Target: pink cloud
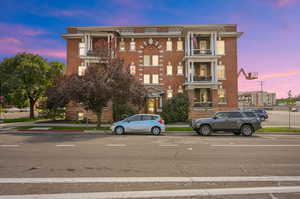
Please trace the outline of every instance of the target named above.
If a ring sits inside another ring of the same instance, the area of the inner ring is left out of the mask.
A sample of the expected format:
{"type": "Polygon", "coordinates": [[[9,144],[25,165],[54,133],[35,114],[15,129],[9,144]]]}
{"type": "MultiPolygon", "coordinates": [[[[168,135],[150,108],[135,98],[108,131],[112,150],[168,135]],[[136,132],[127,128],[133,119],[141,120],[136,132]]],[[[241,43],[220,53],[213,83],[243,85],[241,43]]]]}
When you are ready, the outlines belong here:
{"type": "Polygon", "coordinates": [[[18,45],[22,44],[22,40],[21,42],[19,39],[11,37],[3,37],[5,38],[0,38],[0,46],[10,45],[13,44],[18,45]]]}
{"type": "Polygon", "coordinates": [[[258,80],[246,80],[243,78],[239,78],[239,91],[258,91],[261,89],[260,85],[260,81],[263,81],[263,90],[266,91],[271,92],[275,92],[277,96],[277,98],[287,97],[288,90],[292,90],[293,94],[296,95],[300,94],[300,86],[299,88],[300,80],[300,70],[296,71],[284,72],[276,73],[272,73],[260,75],[258,80]]]}
{"type": "Polygon", "coordinates": [[[35,28],[34,28],[27,26],[16,24],[0,23],[0,34],[3,35],[18,35],[31,36],[35,36],[43,34],[47,33],[46,32],[46,31],[41,29],[35,28]]]}
{"type": "Polygon", "coordinates": [[[278,8],[280,8],[292,5],[296,3],[300,3],[299,2],[298,0],[274,0],[273,3],[274,6],[278,8]]]}
{"type": "Polygon", "coordinates": [[[261,75],[260,74],[259,79],[262,80],[270,78],[282,77],[286,77],[294,75],[300,74],[300,70],[298,71],[285,72],[277,73],[267,74],[261,75]]]}

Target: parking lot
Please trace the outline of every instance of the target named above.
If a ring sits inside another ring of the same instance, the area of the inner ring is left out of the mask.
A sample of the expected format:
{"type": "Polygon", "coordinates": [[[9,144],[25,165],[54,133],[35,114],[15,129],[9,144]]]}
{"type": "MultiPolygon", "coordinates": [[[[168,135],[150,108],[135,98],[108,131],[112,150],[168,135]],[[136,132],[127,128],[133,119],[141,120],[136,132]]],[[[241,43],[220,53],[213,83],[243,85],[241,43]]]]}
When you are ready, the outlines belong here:
{"type": "MultiPolygon", "coordinates": [[[[0,198],[7,198],[7,195],[40,194],[37,198],[88,198],[120,198],[122,194],[132,198],[143,198],[138,196],[173,198],[178,195],[184,198],[212,198],[204,193],[223,195],[219,198],[296,198],[300,196],[300,163],[300,134],[256,134],[252,137],[236,136],[229,134],[214,134],[208,137],[199,136],[192,132],[170,133],[159,136],[136,134],[121,136],[110,134],[51,133],[8,133],[2,132],[0,136],[0,198]],[[267,176],[279,176],[272,178],[262,179],[267,176]],[[76,195],[66,195],[71,192],[76,195]],[[251,177],[259,177],[255,180],[251,177]],[[50,194],[61,194],[56,196],[50,194]]],[[[25,195],[18,198],[25,198],[25,195]]]]}

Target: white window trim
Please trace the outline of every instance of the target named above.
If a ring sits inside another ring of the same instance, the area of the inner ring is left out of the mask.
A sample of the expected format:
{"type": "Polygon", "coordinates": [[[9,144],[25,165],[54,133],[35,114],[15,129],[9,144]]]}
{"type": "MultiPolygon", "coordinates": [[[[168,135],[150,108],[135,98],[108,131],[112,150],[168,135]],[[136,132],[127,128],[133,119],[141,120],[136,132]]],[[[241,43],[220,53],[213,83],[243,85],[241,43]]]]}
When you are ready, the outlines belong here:
{"type": "Polygon", "coordinates": [[[226,50],[225,41],[226,40],[217,40],[216,44],[217,46],[216,47],[216,51],[217,55],[225,55],[226,50]],[[219,48],[222,47],[221,49],[219,48]],[[223,52],[220,52],[221,51],[223,52]]]}
{"type": "Polygon", "coordinates": [[[131,75],[135,75],[136,73],[136,67],[133,62],[132,64],[131,62],[130,69],[130,73],[131,75]]]}
{"type": "Polygon", "coordinates": [[[167,98],[170,99],[173,97],[173,90],[172,89],[168,89],[167,92],[167,98]],[[171,96],[169,96],[170,93],[171,96]]]}
{"type": "Polygon", "coordinates": [[[150,74],[144,74],[143,79],[143,83],[146,84],[150,84],[150,74]],[[145,82],[146,78],[144,77],[148,77],[147,80],[148,78],[148,82],[145,82]]]}
{"type": "Polygon", "coordinates": [[[119,51],[122,52],[126,51],[126,44],[123,38],[121,38],[121,41],[119,43],[119,51]],[[124,49],[121,49],[121,44],[124,44],[124,49]]]}
{"type": "Polygon", "coordinates": [[[171,52],[173,49],[173,44],[171,38],[168,38],[167,42],[166,43],[166,51],[171,52]],[[171,49],[168,48],[169,46],[170,48],[171,49]]]}
{"type": "Polygon", "coordinates": [[[183,66],[180,62],[177,66],[177,75],[183,75],[183,66]],[[179,73],[179,67],[181,67],[181,73],[179,73]]]}
{"type": "Polygon", "coordinates": [[[226,80],[226,66],[223,64],[219,64],[217,70],[218,81],[219,80],[226,80]],[[219,77],[219,67],[222,66],[224,67],[224,77],[219,77]]]}
{"type": "Polygon", "coordinates": [[[129,51],[136,51],[136,43],[132,37],[132,39],[130,43],[129,51]],[[134,46],[134,49],[130,48],[133,46],[134,46]]]}
{"type": "Polygon", "coordinates": [[[152,84],[159,84],[159,75],[157,74],[152,74],[152,84]],[[157,82],[154,82],[154,77],[157,77],[157,82]]]}
{"type": "Polygon", "coordinates": [[[167,74],[168,76],[172,76],[173,74],[173,67],[171,63],[169,62],[167,66],[167,74]],[[170,70],[169,71],[169,69],[170,69],[170,70]],[[170,73],[169,74],[169,72],[170,72],[170,73]]]}
{"type": "Polygon", "coordinates": [[[159,66],[159,55],[152,55],[151,57],[152,63],[151,67],[152,66],[159,66]],[[153,61],[154,59],[152,58],[157,57],[157,64],[156,65],[152,64],[155,62],[153,61]]]}

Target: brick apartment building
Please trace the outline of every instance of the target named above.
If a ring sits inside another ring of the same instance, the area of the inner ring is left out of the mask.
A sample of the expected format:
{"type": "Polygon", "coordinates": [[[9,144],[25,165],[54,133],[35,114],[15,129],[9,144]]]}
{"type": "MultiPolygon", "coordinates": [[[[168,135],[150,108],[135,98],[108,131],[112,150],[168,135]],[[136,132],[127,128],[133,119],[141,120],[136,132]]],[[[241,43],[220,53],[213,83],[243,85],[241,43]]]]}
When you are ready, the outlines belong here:
{"type": "MultiPolygon", "coordinates": [[[[69,27],[66,34],[61,35],[67,40],[67,68],[66,73],[70,75],[76,73],[82,75],[86,67],[98,61],[98,57],[92,56],[93,49],[99,40],[105,40],[114,44],[114,55],[118,56],[124,60],[124,65],[132,75],[145,85],[148,91],[147,107],[145,107],[145,112],[152,113],[161,113],[163,102],[167,99],[179,93],[186,92],[190,101],[190,119],[207,116],[218,110],[223,110],[234,109],[238,107],[237,56],[237,39],[243,34],[237,31],[237,25],[165,25],[161,26],[97,26],[69,27]]],[[[87,113],[78,105],[71,102],[67,108],[67,119],[77,119],[83,115],[92,119],[96,117],[91,113],[87,113]]],[[[102,118],[104,122],[112,120],[112,111],[108,106],[105,110],[102,118]]]]}

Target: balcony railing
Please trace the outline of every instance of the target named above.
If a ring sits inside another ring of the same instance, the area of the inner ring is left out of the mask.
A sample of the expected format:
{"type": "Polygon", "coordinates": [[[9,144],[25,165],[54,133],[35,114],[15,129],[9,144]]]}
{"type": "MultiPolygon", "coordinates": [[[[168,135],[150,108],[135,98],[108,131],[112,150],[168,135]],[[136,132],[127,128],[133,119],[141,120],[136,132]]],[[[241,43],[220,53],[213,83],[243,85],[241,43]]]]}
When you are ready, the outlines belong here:
{"type": "Polygon", "coordinates": [[[212,76],[194,76],[193,79],[193,81],[197,82],[204,81],[211,81],[212,80],[212,76]]]}
{"type": "Polygon", "coordinates": [[[193,107],[198,108],[208,108],[212,107],[212,102],[208,102],[194,101],[193,107]]]}
{"type": "Polygon", "coordinates": [[[210,49],[193,49],[193,55],[202,56],[208,55],[212,55],[212,50],[210,49]]]}

